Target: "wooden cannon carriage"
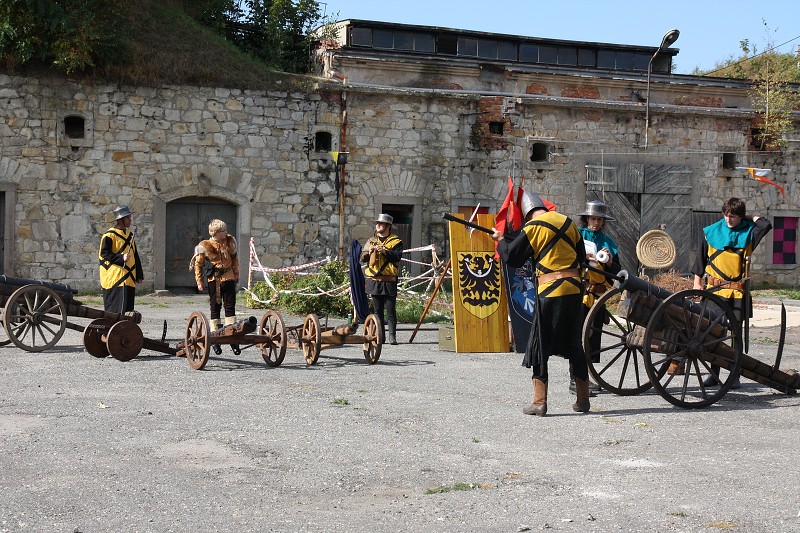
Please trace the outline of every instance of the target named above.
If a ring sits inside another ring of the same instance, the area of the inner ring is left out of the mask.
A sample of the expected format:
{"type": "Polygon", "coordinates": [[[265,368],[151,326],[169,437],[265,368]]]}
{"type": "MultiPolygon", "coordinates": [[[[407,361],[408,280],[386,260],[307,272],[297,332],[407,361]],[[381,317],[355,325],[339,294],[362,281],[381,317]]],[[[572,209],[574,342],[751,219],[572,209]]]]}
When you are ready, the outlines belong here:
{"type": "Polygon", "coordinates": [[[597,300],[584,321],[583,340],[591,375],[603,388],[620,395],[638,394],[652,387],[669,402],[682,408],[696,408],[709,406],[723,397],[739,375],[788,394],[795,394],[800,386],[800,375],[794,370],[783,371],[779,369],[785,332],[785,308],[777,357],[772,366],[743,353],[742,325],[727,302],[712,292],[701,290],[686,290],[673,293],[622,271],[615,277],[615,287],[597,300]],[[611,314],[606,324],[599,328],[594,325],[595,319],[605,306],[618,298],[617,314],[611,314]],[[592,334],[600,334],[602,340],[599,352],[592,352],[589,339],[592,334]],[[715,386],[703,385],[710,376],[715,386]]]}
{"type": "Polygon", "coordinates": [[[110,356],[122,361],[132,360],[144,348],[163,353],[175,354],[175,350],[162,341],[145,338],[138,324],[142,317],[136,312],[121,314],[94,309],[84,305],[73,296],[78,292],[68,285],[29,279],[0,276],[0,320],[9,339],[2,344],[11,342],[23,350],[37,352],[52,348],[61,338],[67,328],[84,332],[83,342],[87,352],[96,357],[110,356]],[[77,317],[93,319],[87,327],[70,322],[67,317],[77,317]]]}
{"type": "Polygon", "coordinates": [[[235,353],[240,353],[241,349],[257,346],[266,364],[271,367],[277,367],[284,361],[287,345],[286,329],[283,318],[276,311],[266,311],[260,322],[253,316],[215,331],[211,330],[208,318],[201,312],[195,311],[188,318],[184,339],[177,347],[177,355],[186,357],[187,361],[192,368],[199,370],[204,368],[208,361],[213,347],[226,344],[236,346],[235,353]]]}
{"type": "Polygon", "coordinates": [[[315,365],[323,348],[339,347],[349,344],[361,344],[364,357],[368,364],[375,364],[379,359],[384,341],[380,317],[375,314],[369,314],[364,321],[362,335],[356,335],[357,324],[344,325],[336,327],[322,326],[317,315],[312,313],[306,316],[302,325],[288,328],[288,343],[292,348],[301,349],[307,364],[315,365]]]}

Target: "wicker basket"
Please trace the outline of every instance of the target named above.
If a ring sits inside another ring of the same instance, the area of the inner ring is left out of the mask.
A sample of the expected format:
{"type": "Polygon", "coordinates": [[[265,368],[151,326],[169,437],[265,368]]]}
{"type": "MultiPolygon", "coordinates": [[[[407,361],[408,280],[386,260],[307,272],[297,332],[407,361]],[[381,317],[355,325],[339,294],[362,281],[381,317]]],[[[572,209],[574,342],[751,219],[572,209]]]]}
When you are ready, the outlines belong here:
{"type": "Polygon", "coordinates": [[[672,238],[663,230],[655,229],[642,234],[636,246],[636,252],[638,260],[645,268],[660,269],[669,269],[675,262],[677,253],[675,244],[672,238]]]}

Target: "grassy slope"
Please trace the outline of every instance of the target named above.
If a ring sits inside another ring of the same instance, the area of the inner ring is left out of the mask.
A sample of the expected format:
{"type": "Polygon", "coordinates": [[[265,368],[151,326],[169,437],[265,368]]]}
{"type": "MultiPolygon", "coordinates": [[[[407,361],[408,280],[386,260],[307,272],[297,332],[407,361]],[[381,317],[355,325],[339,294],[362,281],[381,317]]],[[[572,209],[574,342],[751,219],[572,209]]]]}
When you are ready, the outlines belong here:
{"type": "Polygon", "coordinates": [[[127,64],[106,67],[93,73],[92,77],[134,85],[157,86],[164,84],[176,84],[236,88],[267,89],[274,88],[291,89],[308,89],[313,82],[313,78],[269,70],[262,64],[246,55],[221,37],[199,24],[181,9],[164,0],[131,0],[129,5],[131,9],[130,58],[127,64]]]}

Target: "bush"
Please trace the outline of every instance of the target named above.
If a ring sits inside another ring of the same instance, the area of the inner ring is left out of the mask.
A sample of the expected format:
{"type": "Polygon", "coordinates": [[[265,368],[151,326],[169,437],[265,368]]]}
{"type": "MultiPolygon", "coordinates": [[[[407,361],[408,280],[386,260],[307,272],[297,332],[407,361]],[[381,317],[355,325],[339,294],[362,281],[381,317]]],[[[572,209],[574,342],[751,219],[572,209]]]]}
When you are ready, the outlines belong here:
{"type": "Polygon", "coordinates": [[[323,316],[327,315],[341,317],[347,317],[351,312],[351,303],[347,292],[339,296],[325,295],[316,295],[321,291],[330,291],[339,287],[348,281],[348,271],[347,264],[341,261],[330,261],[322,266],[319,273],[303,276],[299,276],[292,272],[275,276],[272,282],[278,291],[293,291],[291,292],[282,292],[275,299],[275,293],[266,282],[256,282],[251,288],[252,292],[260,299],[271,303],[264,304],[255,300],[249,293],[246,302],[249,308],[281,308],[293,314],[302,316],[312,313],[323,316]]]}

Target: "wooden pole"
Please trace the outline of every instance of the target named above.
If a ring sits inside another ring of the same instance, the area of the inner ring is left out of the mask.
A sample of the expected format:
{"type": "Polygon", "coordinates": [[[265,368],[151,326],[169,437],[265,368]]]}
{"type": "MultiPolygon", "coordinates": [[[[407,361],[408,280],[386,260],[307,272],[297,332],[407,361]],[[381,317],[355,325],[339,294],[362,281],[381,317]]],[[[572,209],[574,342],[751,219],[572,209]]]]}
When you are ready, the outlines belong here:
{"type": "Polygon", "coordinates": [[[409,340],[409,344],[413,343],[413,341],[435,297],[449,269],[451,262],[450,258],[445,265],[443,272],[437,282],[433,292],[412,334],[409,340]]]}

